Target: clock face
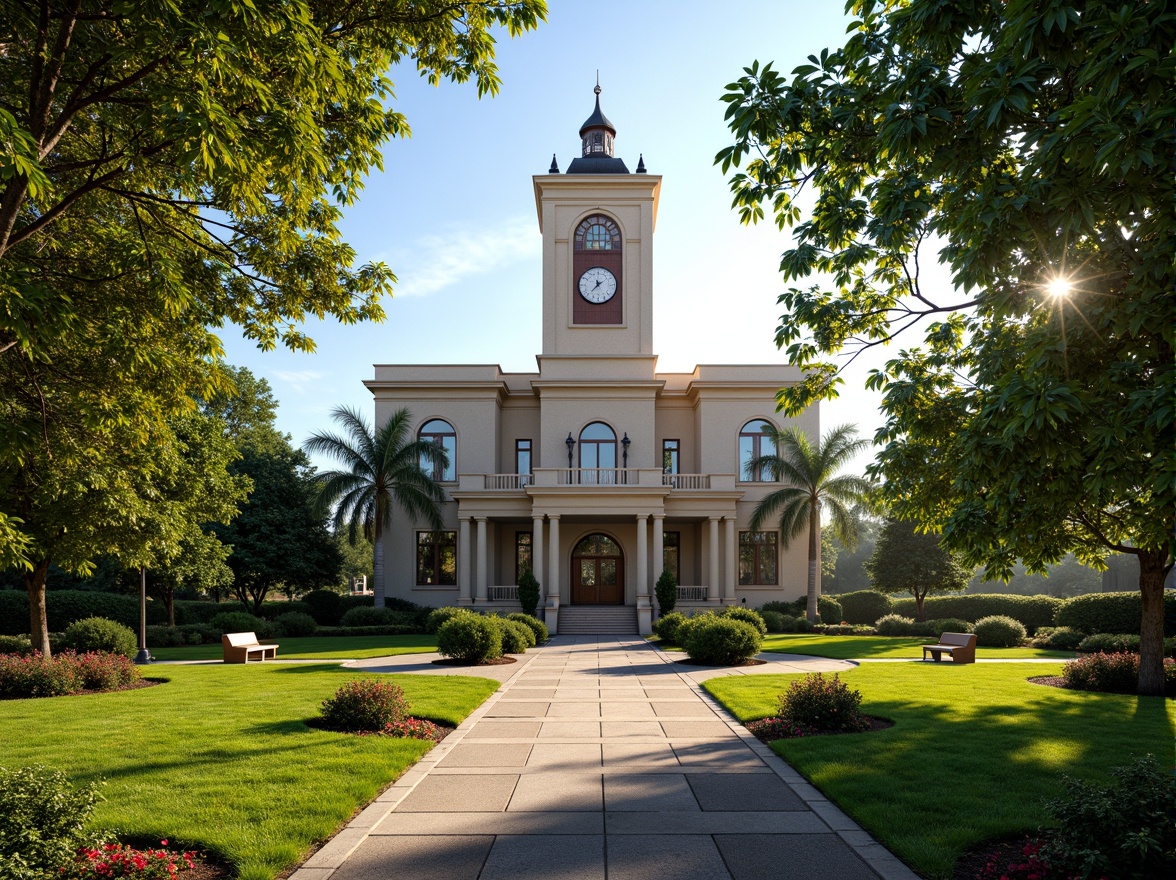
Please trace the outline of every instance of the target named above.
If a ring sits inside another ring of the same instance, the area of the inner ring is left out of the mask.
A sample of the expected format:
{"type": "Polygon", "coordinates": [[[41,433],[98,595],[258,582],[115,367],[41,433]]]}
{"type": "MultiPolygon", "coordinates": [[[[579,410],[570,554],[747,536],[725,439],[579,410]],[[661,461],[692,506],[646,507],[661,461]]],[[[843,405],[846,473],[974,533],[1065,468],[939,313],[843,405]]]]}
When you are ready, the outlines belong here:
{"type": "Polygon", "coordinates": [[[580,277],[578,287],[581,296],[590,303],[599,304],[606,302],[614,296],[617,288],[617,282],[615,276],[608,269],[601,267],[595,267],[586,270],[580,277]]]}

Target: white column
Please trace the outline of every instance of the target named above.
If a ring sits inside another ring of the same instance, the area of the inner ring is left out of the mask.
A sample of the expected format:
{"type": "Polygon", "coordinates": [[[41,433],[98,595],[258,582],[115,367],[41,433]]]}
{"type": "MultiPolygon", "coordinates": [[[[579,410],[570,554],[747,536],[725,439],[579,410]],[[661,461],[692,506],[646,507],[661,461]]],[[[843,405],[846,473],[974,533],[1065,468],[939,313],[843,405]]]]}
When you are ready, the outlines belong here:
{"type": "Polygon", "coordinates": [[[729,516],[724,519],[725,525],[724,590],[725,599],[732,604],[736,601],[735,591],[737,580],[737,551],[735,521],[734,517],[729,516]]]}
{"type": "Polygon", "coordinates": [[[459,517],[458,566],[459,604],[468,604],[472,603],[473,586],[470,568],[470,516],[459,517]]]}
{"type": "Polygon", "coordinates": [[[637,558],[636,562],[637,572],[636,595],[640,597],[648,597],[650,593],[649,586],[648,535],[649,527],[649,515],[637,515],[636,519],[637,527],[637,558]]]}
{"type": "Polygon", "coordinates": [[[720,571],[719,548],[719,517],[713,516],[709,518],[709,563],[708,602],[718,602],[720,598],[720,571]]]}
{"type": "Polygon", "coordinates": [[[559,515],[549,515],[550,537],[548,567],[549,567],[547,596],[558,600],[560,596],[560,566],[559,523],[560,519],[559,515]]]}
{"type": "Polygon", "coordinates": [[[654,514],[652,518],[653,524],[652,549],[652,578],[655,585],[664,568],[664,515],[654,514]]]}
{"type": "Polygon", "coordinates": [[[477,545],[476,602],[481,603],[486,602],[488,597],[487,546],[487,522],[486,517],[476,517],[477,531],[477,545]]]}
{"type": "Polygon", "coordinates": [[[540,606],[544,604],[544,600],[547,590],[546,576],[543,566],[544,555],[543,550],[543,539],[544,535],[543,520],[543,515],[533,515],[532,554],[532,571],[536,578],[541,581],[540,606]]]}

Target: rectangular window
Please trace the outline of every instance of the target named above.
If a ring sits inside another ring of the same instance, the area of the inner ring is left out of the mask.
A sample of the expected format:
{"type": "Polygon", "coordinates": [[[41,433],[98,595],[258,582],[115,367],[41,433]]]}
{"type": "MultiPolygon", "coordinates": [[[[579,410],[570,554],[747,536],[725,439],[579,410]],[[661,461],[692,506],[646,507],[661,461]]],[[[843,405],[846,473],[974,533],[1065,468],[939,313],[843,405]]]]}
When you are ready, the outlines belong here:
{"type": "Polygon", "coordinates": [[[520,479],[519,483],[520,487],[528,484],[530,476],[532,472],[532,440],[528,439],[516,439],[515,464],[515,473],[519,475],[528,477],[527,480],[520,479]]]}
{"type": "Polygon", "coordinates": [[[664,439],[662,446],[662,458],[663,474],[676,475],[680,473],[680,441],[676,439],[664,439]]]}
{"type": "Polygon", "coordinates": [[[663,570],[667,570],[673,574],[677,583],[681,584],[680,565],[680,532],[676,531],[663,532],[663,570]]]}
{"type": "Polygon", "coordinates": [[[774,532],[760,532],[740,531],[739,536],[739,584],[744,585],[777,585],[777,565],[778,555],[777,550],[778,534],[774,532]]]}
{"type": "Polygon", "coordinates": [[[452,586],[457,584],[457,540],[455,531],[422,532],[417,532],[417,567],[416,584],[423,586],[452,586]]]}
{"type": "Polygon", "coordinates": [[[532,553],[533,541],[532,532],[516,532],[516,572],[515,581],[516,585],[524,572],[533,571],[533,557],[532,553]]]}

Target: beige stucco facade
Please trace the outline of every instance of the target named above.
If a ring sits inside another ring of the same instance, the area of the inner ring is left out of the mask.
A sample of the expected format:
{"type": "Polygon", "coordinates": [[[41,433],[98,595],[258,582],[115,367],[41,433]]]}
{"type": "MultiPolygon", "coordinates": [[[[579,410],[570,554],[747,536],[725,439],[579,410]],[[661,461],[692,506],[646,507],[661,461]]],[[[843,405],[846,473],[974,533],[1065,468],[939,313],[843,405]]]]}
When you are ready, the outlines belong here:
{"type": "Polygon", "coordinates": [[[394,596],[428,606],[465,605],[488,609],[518,610],[515,588],[522,545],[541,587],[548,624],[558,631],[559,608],[585,602],[586,580],[605,576],[576,553],[577,545],[590,535],[605,535],[620,552],[614,559],[620,584],[607,602],[635,606],[641,631],[648,632],[655,583],[668,559],[676,563],[680,606],[761,605],[767,600],[796,599],[806,592],[806,542],[775,543],[774,582],[740,567],[740,549],[754,505],[778,485],[750,480],[740,469],[740,432],[758,419],[778,427],[793,424],[815,438],[820,429],[815,405],[795,420],[783,420],[774,407],[777,390],[802,378],[799,369],[777,365],[701,365],[689,374],[659,373],[652,349],[653,251],[661,177],[640,173],[552,173],[532,179],[542,239],[542,350],[534,373],[505,373],[496,365],[376,365],[374,378],[365,383],[373,393],[378,424],[401,406],[411,410],[415,429],[440,419],[452,427],[457,450],[444,486],[445,543],[456,546],[438,568],[417,559],[423,527],[399,513],[384,538],[384,582],[373,584],[379,602],[394,596]],[[578,323],[573,313],[578,290],[577,247],[585,260],[577,231],[603,217],[616,225],[612,247],[620,250],[618,319],[606,324],[578,323]],[[665,472],[666,441],[678,441],[677,472],[665,472]],[[530,468],[516,458],[518,441],[530,441],[530,468]],[[666,544],[677,542],[677,560],[666,556],[666,544]]]}

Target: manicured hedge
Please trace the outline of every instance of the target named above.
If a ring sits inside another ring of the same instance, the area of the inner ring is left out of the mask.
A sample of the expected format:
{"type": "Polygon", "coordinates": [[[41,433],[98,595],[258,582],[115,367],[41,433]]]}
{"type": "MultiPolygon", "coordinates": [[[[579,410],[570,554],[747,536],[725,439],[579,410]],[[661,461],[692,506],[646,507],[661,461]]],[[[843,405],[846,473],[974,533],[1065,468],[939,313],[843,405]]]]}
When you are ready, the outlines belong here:
{"type": "Polygon", "coordinates": [[[323,636],[387,636],[421,634],[421,629],[415,626],[395,625],[384,625],[382,626],[343,627],[319,627],[313,635],[314,637],[323,636]]]}
{"type": "MultiPolygon", "coordinates": [[[[91,617],[101,617],[112,620],[137,630],[139,621],[138,597],[91,591],[72,591],[62,590],[46,592],[46,609],[50,631],[61,632],[76,621],[91,617]]],[[[0,634],[15,635],[29,633],[29,613],[27,592],[13,590],[0,591],[0,634]]],[[[163,603],[149,601],[147,605],[148,624],[166,624],[166,609],[163,603]]]]}
{"type": "MultiPolygon", "coordinates": [[[[984,617],[997,616],[1008,616],[1020,621],[1032,636],[1038,627],[1055,625],[1055,617],[1064,600],[1046,596],[1030,596],[999,594],[929,596],[924,602],[924,616],[931,619],[956,618],[974,623],[984,617]]],[[[893,613],[909,617],[915,617],[916,605],[914,598],[894,600],[893,613]]]]}
{"type": "Polygon", "coordinates": [[[879,591],[873,590],[862,590],[834,596],[842,607],[843,618],[848,624],[873,626],[880,618],[892,612],[892,601],[889,596],[879,591]]]}
{"type": "MultiPolygon", "coordinates": [[[[1142,622],[1141,595],[1137,592],[1119,592],[1082,595],[1066,600],[1056,619],[1056,625],[1074,628],[1089,634],[1100,633],[1139,634],[1142,622]]],[[[1164,594],[1165,614],[1165,635],[1176,635],[1176,592],[1168,590],[1164,594]]]]}

